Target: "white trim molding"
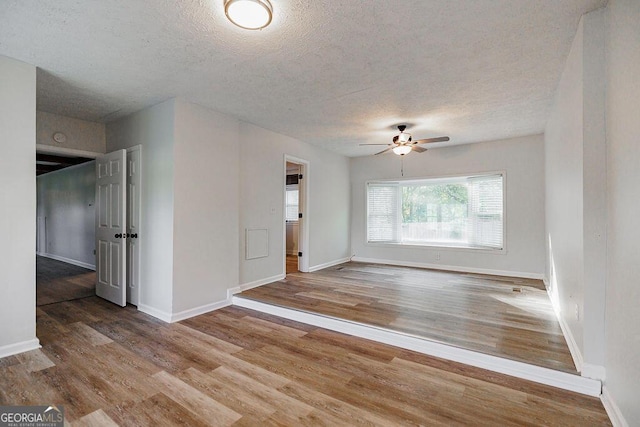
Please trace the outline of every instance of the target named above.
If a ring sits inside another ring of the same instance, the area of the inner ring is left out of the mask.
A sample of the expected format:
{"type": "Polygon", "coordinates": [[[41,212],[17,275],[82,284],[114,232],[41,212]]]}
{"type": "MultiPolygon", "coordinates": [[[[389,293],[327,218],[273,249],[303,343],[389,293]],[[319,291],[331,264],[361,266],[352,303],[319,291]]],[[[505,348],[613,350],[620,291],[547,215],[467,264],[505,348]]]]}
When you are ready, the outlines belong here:
{"type": "Polygon", "coordinates": [[[512,277],[543,280],[545,275],[541,273],[534,273],[511,271],[487,269],[471,267],[457,266],[423,263],[407,261],[390,260],[373,258],[368,258],[355,256],[350,260],[357,262],[392,265],[396,266],[413,267],[458,272],[512,277]]]}
{"type": "Polygon", "coordinates": [[[204,305],[172,314],[170,322],[172,323],[177,322],[193,317],[216,310],[231,305],[231,299],[225,299],[225,300],[212,303],[204,305]]]}
{"type": "Polygon", "coordinates": [[[163,321],[167,323],[171,323],[172,315],[171,313],[160,310],[150,306],[145,305],[140,303],[138,306],[138,310],[144,313],[154,317],[163,321]]]}
{"type": "Polygon", "coordinates": [[[230,302],[233,295],[240,293],[247,290],[267,284],[283,280],[286,276],[285,272],[277,275],[262,279],[254,280],[256,281],[249,282],[227,290],[227,296],[230,302]]]}
{"type": "Polygon", "coordinates": [[[37,349],[41,348],[41,346],[38,339],[36,337],[35,339],[29,340],[7,345],[0,346],[0,358],[2,358],[18,354],[37,349]]]}
{"type": "Polygon", "coordinates": [[[603,387],[601,398],[602,403],[612,423],[613,427],[629,427],[629,423],[627,422],[608,389],[605,384],[603,387]]]}
{"type": "Polygon", "coordinates": [[[576,375],[472,351],[434,341],[420,338],[358,323],[267,304],[256,301],[234,296],[232,300],[233,304],[242,307],[327,329],[363,338],[441,358],[473,366],[495,372],[595,397],[601,396],[601,382],[576,375]]]}
{"type": "Polygon", "coordinates": [[[553,297],[549,291],[550,290],[546,278],[545,279],[545,286],[555,314],[560,326],[574,363],[578,372],[583,372],[584,366],[583,355],[582,357],[581,351],[571,331],[562,314],[559,304],[553,297]]]}
{"type": "Polygon", "coordinates": [[[327,268],[337,265],[345,263],[350,261],[350,257],[345,257],[347,258],[343,258],[336,260],[332,261],[321,264],[311,267],[309,267],[309,272],[313,272],[327,268]]]}
{"type": "Polygon", "coordinates": [[[96,266],[94,265],[75,260],[60,256],[52,254],[39,252],[37,255],[59,261],[91,270],[96,271],[96,266]]]}
{"type": "Polygon", "coordinates": [[[36,152],[40,153],[53,154],[60,154],[90,158],[94,159],[101,156],[105,154],[97,152],[82,150],[63,147],[54,146],[43,144],[36,144],[36,152]]]}

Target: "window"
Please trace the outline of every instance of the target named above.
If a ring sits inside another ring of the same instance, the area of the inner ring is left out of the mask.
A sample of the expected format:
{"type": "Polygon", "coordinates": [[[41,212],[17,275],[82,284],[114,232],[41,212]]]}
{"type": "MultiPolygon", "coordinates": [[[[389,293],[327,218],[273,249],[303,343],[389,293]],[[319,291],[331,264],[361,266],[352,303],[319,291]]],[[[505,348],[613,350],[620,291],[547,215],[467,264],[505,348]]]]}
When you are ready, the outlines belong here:
{"type": "Polygon", "coordinates": [[[290,187],[288,186],[286,190],[286,210],[285,217],[286,221],[298,221],[298,217],[299,209],[298,207],[299,203],[299,193],[297,185],[290,187]]]}
{"type": "Polygon", "coordinates": [[[430,179],[395,182],[372,182],[367,184],[367,236],[368,242],[499,249],[503,249],[503,174],[498,174],[430,179]]]}

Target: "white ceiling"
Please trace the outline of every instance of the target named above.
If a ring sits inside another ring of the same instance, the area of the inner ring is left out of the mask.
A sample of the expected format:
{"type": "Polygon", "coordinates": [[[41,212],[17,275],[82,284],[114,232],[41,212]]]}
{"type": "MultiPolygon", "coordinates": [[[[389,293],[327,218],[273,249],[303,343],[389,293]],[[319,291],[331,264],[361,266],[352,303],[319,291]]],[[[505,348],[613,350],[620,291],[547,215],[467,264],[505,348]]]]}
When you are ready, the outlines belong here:
{"type": "Polygon", "coordinates": [[[224,18],[223,0],[124,0],[110,1],[46,0],[4,0],[0,2],[0,54],[38,66],[38,109],[92,121],[106,122],[176,96],[266,128],[351,156],[371,154],[381,147],[358,147],[358,142],[388,143],[394,133],[390,128],[399,123],[412,123],[410,131],[417,139],[449,134],[452,143],[467,143],[543,132],[554,92],[581,15],[606,4],[606,0],[274,0],[274,21],[262,31],[246,31],[234,26],[224,18]]]}

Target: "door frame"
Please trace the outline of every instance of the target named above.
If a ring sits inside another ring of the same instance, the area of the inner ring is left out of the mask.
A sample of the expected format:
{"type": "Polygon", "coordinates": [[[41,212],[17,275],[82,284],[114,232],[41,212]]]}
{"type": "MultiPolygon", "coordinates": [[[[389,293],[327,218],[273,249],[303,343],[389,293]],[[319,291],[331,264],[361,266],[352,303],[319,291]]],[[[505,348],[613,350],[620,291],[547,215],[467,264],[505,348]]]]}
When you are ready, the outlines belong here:
{"type": "Polygon", "coordinates": [[[298,235],[298,251],[302,252],[302,256],[298,258],[298,270],[301,272],[309,272],[309,251],[310,247],[309,240],[309,234],[310,202],[309,186],[310,172],[310,162],[306,160],[290,155],[284,153],[283,170],[283,182],[281,187],[283,192],[283,211],[282,215],[283,237],[283,250],[281,255],[283,258],[283,272],[286,276],[286,186],[287,162],[297,164],[301,167],[299,174],[303,175],[303,179],[298,183],[300,194],[303,196],[299,198],[299,212],[303,213],[302,221],[299,222],[298,235]]]}
{"type": "MultiPolygon", "coordinates": [[[[138,261],[139,263],[136,276],[137,290],[137,300],[135,306],[138,307],[140,303],[142,293],[141,274],[142,242],[142,237],[141,239],[143,229],[142,220],[142,208],[143,210],[142,197],[143,188],[142,185],[142,170],[143,168],[142,163],[143,149],[141,144],[139,144],[126,149],[127,157],[127,180],[129,176],[129,169],[128,154],[135,151],[139,152],[138,170],[137,173],[140,177],[138,191],[137,221],[139,230],[136,245],[136,249],[138,253],[138,261]]],[[[129,205],[129,199],[127,196],[127,203],[126,210],[128,219],[130,206],[129,205]]],[[[129,272],[127,266],[127,289],[129,289],[129,272]]],[[[127,243],[127,256],[129,256],[130,245],[127,243]]],[[[127,232],[129,232],[130,224],[127,222],[127,232]]],[[[128,297],[127,299],[127,303],[132,303],[128,297]]],[[[129,189],[127,186],[127,195],[129,189]]]]}

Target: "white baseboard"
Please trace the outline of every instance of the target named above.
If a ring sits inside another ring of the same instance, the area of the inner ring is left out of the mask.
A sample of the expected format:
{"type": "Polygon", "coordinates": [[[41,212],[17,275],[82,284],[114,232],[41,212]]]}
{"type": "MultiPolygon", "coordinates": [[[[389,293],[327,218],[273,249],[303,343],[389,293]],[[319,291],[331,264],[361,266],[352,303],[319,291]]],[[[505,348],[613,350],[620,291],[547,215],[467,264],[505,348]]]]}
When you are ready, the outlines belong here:
{"type": "Polygon", "coordinates": [[[150,306],[145,305],[140,303],[138,306],[138,310],[149,315],[150,315],[167,323],[171,323],[172,318],[172,314],[168,312],[163,311],[150,306]]]}
{"type": "Polygon", "coordinates": [[[97,266],[94,265],[75,260],[60,256],[52,254],[46,253],[37,253],[37,255],[48,258],[56,260],[81,267],[95,271],[97,266]]]}
{"type": "Polygon", "coordinates": [[[279,275],[272,276],[267,278],[261,279],[243,284],[233,288],[227,289],[227,296],[230,301],[232,296],[241,292],[247,290],[267,284],[282,280],[286,277],[286,274],[277,274],[279,275]]]}
{"type": "Polygon", "coordinates": [[[582,373],[584,368],[584,363],[581,351],[570,329],[563,316],[560,308],[550,293],[548,286],[546,286],[547,292],[557,319],[561,328],[564,337],[577,370],[577,371],[582,373]]]}
{"type": "Polygon", "coordinates": [[[423,263],[407,261],[390,260],[371,258],[367,258],[354,256],[351,260],[357,262],[361,262],[379,264],[383,264],[399,266],[412,267],[440,270],[469,273],[501,276],[543,280],[545,274],[522,272],[498,270],[470,267],[423,263]]]}
{"type": "Polygon", "coordinates": [[[601,400],[606,411],[612,423],[613,427],[629,427],[629,424],[624,417],[620,409],[615,402],[607,387],[603,385],[601,400]]]}
{"type": "Polygon", "coordinates": [[[234,296],[232,301],[234,305],[263,312],[288,319],[359,337],[449,360],[547,385],[595,397],[600,396],[602,382],[576,375],[476,352],[383,329],[315,314],[267,304],[256,301],[234,296]]]}
{"type": "Polygon", "coordinates": [[[175,313],[172,314],[170,322],[177,322],[209,312],[231,305],[231,299],[225,299],[225,300],[212,303],[175,313]]]}
{"type": "Polygon", "coordinates": [[[337,265],[350,261],[350,257],[345,257],[347,258],[343,258],[336,260],[332,261],[321,264],[315,266],[309,267],[308,271],[310,272],[314,272],[323,269],[337,265]]]}
{"type": "Polygon", "coordinates": [[[41,346],[38,339],[37,338],[29,340],[7,345],[0,346],[0,358],[2,358],[33,350],[41,348],[41,346]]]}
{"type": "Polygon", "coordinates": [[[604,366],[598,365],[594,365],[586,362],[582,364],[582,368],[581,372],[582,376],[602,381],[605,381],[606,377],[606,370],[604,366]]]}

